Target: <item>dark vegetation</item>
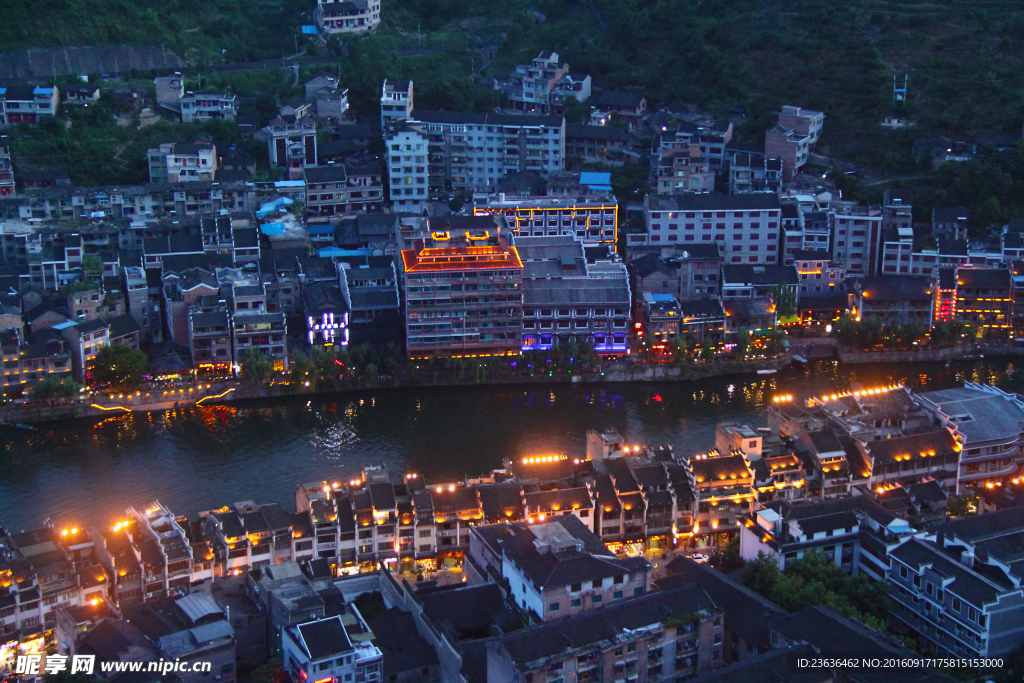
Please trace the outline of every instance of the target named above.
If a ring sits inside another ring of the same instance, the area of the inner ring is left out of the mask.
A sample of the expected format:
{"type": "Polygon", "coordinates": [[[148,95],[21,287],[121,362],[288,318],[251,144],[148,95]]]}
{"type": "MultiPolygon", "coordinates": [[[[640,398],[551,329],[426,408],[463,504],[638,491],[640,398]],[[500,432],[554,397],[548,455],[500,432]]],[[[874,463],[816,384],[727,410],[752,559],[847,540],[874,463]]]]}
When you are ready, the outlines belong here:
{"type": "MultiPolygon", "coordinates": [[[[578,71],[590,73],[599,87],[641,89],[653,104],[692,105],[722,116],[741,106],[747,116],[736,125],[736,137],[759,141],[781,104],[788,103],[825,111],[827,119],[818,152],[832,161],[839,189],[849,198],[878,203],[886,187],[914,188],[916,221],[928,221],[932,206],[965,205],[973,211],[975,232],[1024,212],[1024,152],[984,153],[968,164],[936,170],[913,159],[912,140],[940,135],[969,142],[978,130],[1020,131],[1024,117],[1024,7],[1008,0],[961,3],[949,0],[917,5],[892,1],[776,0],[753,4],[732,0],[510,0],[500,3],[477,0],[383,0],[383,23],[373,37],[334,39],[324,49],[310,48],[298,35],[300,25],[312,22],[313,0],[172,0],[158,4],[152,0],[41,0],[9,0],[0,29],[0,44],[8,47],[108,44],[166,45],[201,73],[211,64],[274,58],[300,50],[327,60],[304,66],[304,75],[321,68],[342,74],[354,112],[376,114],[382,79],[415,79],[417,107],[486,110],[500,102],[494,91],[482,86],[543,50],[556,50],[578,71]],[[910,93],[906,103],[892,102],[893,74],[910,73],[910,93]],[[886,115],[916,119],[915,128],[887,132],[878,125],[886,115]],[[399,57],[396,49],[419,46],[445,46],[446,50],[426,56],[399,57]],[[494,63],[486,63],[476,45],[500,44],[494,63]],[[860,178],[841,174],[856,168],[860,178]]],[[[77,118],[70,132],[17,133],[16,154],[69,165],[74,183],[144,182],[144,149],[158,140],[187,137],[190,130],[115,130],[102,109],[77,118]]],[[[266,118],[274,113],[274,99],[298,94],[276,70],[203,77],[203,86],[242,94],[244,106],[266,118]]],[[[619,170],[613,180],[619,193],[633,194],[644,174],[619,170]]],[[[218,132],[231,142],[236,138],[226,130],[218,132]]]]}

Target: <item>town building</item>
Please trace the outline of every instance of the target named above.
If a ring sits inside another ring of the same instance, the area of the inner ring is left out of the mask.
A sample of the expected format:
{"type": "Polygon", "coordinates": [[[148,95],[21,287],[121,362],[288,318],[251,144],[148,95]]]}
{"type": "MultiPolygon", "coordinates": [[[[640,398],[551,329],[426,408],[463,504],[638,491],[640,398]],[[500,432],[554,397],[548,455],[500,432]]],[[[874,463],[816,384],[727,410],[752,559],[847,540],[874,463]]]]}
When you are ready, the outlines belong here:
{"type": "Polygon", "coordinates": [[[542,515],[531,521],[475,527],[471,530],[467,571],[472,573],[473,582],[493,581],[492,572],[508,583],[511,600],[535,623],[590,611],[626,598],[643,595],[649,588],[649,563],[641,557],[617,559],[594,533],[569,508],[546,520],[542,515]]]}
{"type": "MultiPolygon", "coordinates": [[[[447,193],[452,190],[466,192],[494,192],[500,179],[512,172],[533,171],[544,177],[564,167],[566,147],[566,125],[562,116],[532,116],[528,115],[414,110],[402,127],[390,122],[386,138],[393,202],[400,197],[408,202],[397,206],[423,207],[419,200],[426,201],[428,187],[431,194],[447,193]],[[415,198],[415,203],[408,205],[409,197],[415,198]],[[400,196],[395,189],[404,190],[400,196]]],[[[396,93],[385,92],[385,98],[396,93]]]]}
{"type": "Polygon", "coordinates": [[[385,136],[389,135],[391,123],[411,119],[414,106],[414,89],[412,81],[390,83],[385,79],[382,86],[381,105],[381,118],[382,130],[385,136]]]}
{"type": "Polygon", "coordinates": [[[948,523],[905,540],[889,552],[890,564],[887,574],[893,608],[890,612],[890,627],[900,634],[914,638],[924,647],[940,656],[972,658],[1005,656],[1020,647],[1024,639],[1017,626],[1024,615],[1024,599],[1011,549],[1019,544],[1024,533],[1024,508],[1016,507],[948,523]]]}
{"type": "Polygon", "coordinates": [[[591,125],[607,125],[617,120],[626,123],[628,128],[634,130],[638,128],[647,112],[647,98],[641,93],[637,92],[604,90],[589,97],[588,102],[591,106],[591,125]]]}
{"type": "Polygon", "coordinates": [[[364,163],[339,163],[313,168],[308,167],[303,170],[307,189],[306,215],[311,217],[332,216],[341,214],[378,211],[383,205],[383,176],[380,165],[376,158],[364,163]]]}
{"type": "Polygon", "coordinates": [[[695,585],[684,585],[635,598],[594,611],[504,634],[487,644],[487,680],[492,683],[503,681],[555,681],[559,677],[572,676],[577,680],[631,680],[644,681],[673,680],[711,671],[722,665],[723,610],[715,605],[703,589],[695,585]]]}
{"type": "Polygon", "coordinates": [[[822,131],[824,114],[820,112],[808,110],[793,106],[783,106],[779,113],[777,125],[767,130],[765,138],[765,157],[772,159],[778,159],[782,161],[783,178],[788,181],[798,174],[807,161],[809,156],[813,151],[822,131]]]}
{"type": "Polygon", "coordinates": [[[380,0],[319,0],[313,16],[317,24],[326,35],[353,33],[366,33],[373,32],[380,23],[380,0]]]}
{"type": "Polygon", "coordinates": [[[272,167],[287,169],[287,178],[292,180],[303,179],[302,168],[316,166],[318,162],[317,151],[317,134],[315,120],[307,115],[302,116],[290,115],[275,117],[262,132],[267,142],[269,159],[272,167]]]}
{"type": "Polygon", "coordinates": [[[873,580],[884,580],[889,567],[888,552],[913,531],[905,520],[896,517],[869,496],[859,495],[822,501],[795,503],[780,501],[768,503],[742,520],[740,531],[740,556],[746,560],[756,559],[761,554],[776,560],[780,569],[812,552],[820,553],[826,560],[854,575],[863,573],[873,580]]]}
{"type": "Polygon", "coordinates": [[[811,298],[818,295],[845,292],[846,270],[842,265],[833,263],[831,253],[824,250],[812,250],[801,249],[792,251],[792,263],[796,268],[799,279],[799,285],[798,295],[800,299],[811,298]]]}
{"type": "Polygon", "coordinates": [[[179,100],[182,122],[186,123],[199,122],[206,120],[219,119],[233,121],[238,113],[237,96],[229,94],[187,93],[179,100]]]}
{"type": "Polygon", "coordinates": [[[44,117],[56,115],[60,102],[59,89],[55,86],[14,85],[16,86],[0,87],[0,126],[14,125],[20,123],[31,125],[37,125],[44,117]]]}
{"type": "Polygon", "coordinates": [[[720,242],[725,250],[724,258],[726,263],[744,263],[775,264],[779,262],[779,236],[781,209],[777,196],[769,194],[732,195],[699,194],[673,196],[647,195],[644,206],[645,232],[627,234],[627,246],[650,244],[654,245],[680,243],[685,250],[687,243],[699,244],[720,242]]]}
{"type": "Polygon", "coordinates": [[[744,152],[735,154],[729,164],[729,194],[741,194],[765,192],[778,193],[782,187],[783,175],[783,163],[782,159],[767,158],[763,155],[753,154],[744,152]]]}
{"type": "Polygon", "coordinates": [[[956,491],[969,491],[984,486],[1002,485],[1016,476],[1021,462],[1022,432],[1020,428],[1024,423],[1024,405],[1019,396],[982,384],[966,383],[965,387],[917,394],[915,398],[941,425],[952,433],[960,449],[956,491]]]}
{"type": "Polygon", "coordinates": [[[909,276],[885,276],[881,277],[865,277],[848,280],[848,288],[852,288],[852,311],[859,320],[874,316],[885,322],[906,325],[914,324],[928,330],[932,326],[935,309],[935,285],[930,278],[909,276]]]}
{"type": "Polygon", "coordinates": [[[588,163],[606,163],[620,166],[626,159],[625,153],[630,147],[631,138],[628,133],[616,127],[610,126],[599,126],[569,123],[565,124],[565,158],[576,158],[588,163]]]}
{"type": "Polygon", "coordinates": [[[344,613],[296,625],[282,631],[282,656],[284,669],[294,680],[315,681],[326,678],[338,681],[361,681],[368,683],[382,680],[383,666],[383,654],[372,642],[373,634],[354,605],[347,605],[344,613]]]}
{"type": "Polygon", "coordinates": [[[175,183],[197,181],[213,181],[217,172],[218,157],[216,148],[212,143],[199,142],[195,143],[166,143],[147,151],[147,157],[149,161],[150,183],[175,183]]]}
{"type": "Polygon", "coordinates": [[[100,219],[121,218],[138,219],[134,225],[143,226],[147,221],[170,215],[177,219],[187,216],[225,211],[251,211],[256,207],[254,187],[244,181],[218,182],[195,181],[185,184],[152,184],[137,186],[78,187],[70,186],[58,186],[0,201],[0,219],[100,219]]]}
{"type": "Polygon", "coordinates": [[[835,207],[833,222],[834,231],[833,252],[833,261],[844,265],[849,275],[877,275],[877,263],[881,250],[882,228],[883,217],[881,211],[876,208],[848,205],[835,207]]]}
{"type": "Polygon", "coordinates": [[[603,243],[615,246],[617,238],[618,205],[608,185],[608,193],[604,196],[568,197],[516,197],[500,193],[496,195],[474,195],[473,215],[499,214],[504,218],[506,227],[516,238],[558,235],[570,235],[588,243],[603,243]]]}
{"type": "Polygon", "coordinates": [[[600,354],[628,354],[628,324],[630,320],[632,298],[626,266],[617,260],[590,261],[586,258],[584,245],[578,238],[569,236],[546,236],[542,237],[518,237],[515,241],[517,252],[522,263],[522,350],[547,350],[558,344],[565,346],[573,342],[590,344],[600,354]]]}
{"type": "Polygon", "coordinates": [[[522,346],[523,264],[515,247],[485,229],[481,231],[466,231],[468,245],[440,246],[449,242],[453,236],[447,233],[434,246],[403,250],[405,316],[407,329],[407,351],[410,357],[518,355],[522,346]]]}
{"type": "Polygon", "coordinates": [[[509,99],[513,110],[540,115],[564,113],[567,99],[573,97],[580,103],[587,101],[591,93],[591,79],[589,75],[570,73],[568,63],[560,64],[558,52],[541,52],[529,65],[517,65],[502,84],[495,81],[495,89],[500,89],[509,99]]]}
{"type": "Polygon", "coordinates": [[[8,135],[0,135],[0,197],[8,197],[13,195],[16,189],[11,158],[10,141],[8,135]]]}

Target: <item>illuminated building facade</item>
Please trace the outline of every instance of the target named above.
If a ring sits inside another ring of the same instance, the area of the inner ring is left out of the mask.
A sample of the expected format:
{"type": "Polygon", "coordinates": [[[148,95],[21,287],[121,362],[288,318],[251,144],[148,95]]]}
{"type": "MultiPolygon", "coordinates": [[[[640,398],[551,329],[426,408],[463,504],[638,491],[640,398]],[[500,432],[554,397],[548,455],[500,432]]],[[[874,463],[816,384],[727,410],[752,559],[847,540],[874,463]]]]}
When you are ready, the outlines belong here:
{"type": "Polygon", "coordinates": [[[993,339],[1008,339],[1011,333],[1014,292],[1010,270],[1004,267],[996,269],[959,268],[956,273],[957,280],[956,299],[956,318],[974,328],[979,336],[985,335],[993,339]]]}
{"type": "Polygon", "coordinates": [[[698,541],[698,545],[724,545],[736,535],[738,523],[742,516],[751,513],[757,496],[754,486],[754,474],[741,451],[731,451],[723,455],[715,448],[707,453],[693,456],[685,461],[693,475],[692,484],[697,501],[697,515],[694,521],[693,533],[696,538],[705,537],[708,543],[698,541]]]}
{"type": "Polygon", "coordinates": [[[517,237],[561,235],[571,235],[580,239],[585,243],[606,243],[614,248],[617,240],[618,204],[610,193],[603,197],[514,197],[501,194],[475,199],[474,215],[499,214],[505,219],[508,229],[517,237]]]}
{"type": "Polygon", "coordinates": [[[924,408],[952,434],[961,448],[956,490],[960,492],[973,490],[981,486],[991,487],[1002,486],[1017,476],[1024,458],[1021,454],[1024,447],[1024,428],[1024,403],[1019,396],[983,384],[965,383],[965,387],[918,394],[916,398],[924,408]]]}
{"type": "Polygon", "coordinates": [[[627,328],[631,313],[632,296],[626,266],[616,259],[588,259],[583,243],[577,237],[563,236],[521,237],[516,240],[517,250],[523,264],[522,285],[522,350],[547,350],[558,344],[567,345],[573,342],[591,344],[597,353],[607,355],[628,353],[627,328]]]}
{"type": "Polygon", "coordinates": [[[549,520],[472,528],[467,565],[474,584],[491,581],[493,573],[501,576],[509,585],[509,596],[535,623],[583,613],[632,597],[643,595],[650,589],[650,564],[641,557],[617,558],[593,532],[573,514],[561,514],[549,520]]]}
{"type": "MultiPolygon", "coordinates": [[[[404,281],[408,355],[412,358],[447,357],[479,357],[501,355],[518,355],[520,351],[523,308],[523,265],[516,248],[486,231],[478,235],[466,231],[468,245],[427,247],[401,251],[405,274],[404,281]]],[[[451,234],[434,234],[433,243],[442,244],[451,242],[451,234]]]]}

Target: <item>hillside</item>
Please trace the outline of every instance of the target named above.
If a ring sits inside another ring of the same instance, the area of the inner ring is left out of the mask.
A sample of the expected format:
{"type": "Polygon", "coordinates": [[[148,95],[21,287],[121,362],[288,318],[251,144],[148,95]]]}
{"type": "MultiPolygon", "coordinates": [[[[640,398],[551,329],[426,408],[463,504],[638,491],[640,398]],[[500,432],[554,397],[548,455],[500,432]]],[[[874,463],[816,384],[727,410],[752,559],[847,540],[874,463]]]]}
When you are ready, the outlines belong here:
{"type": "MultiPolygon", "coordinates": [[[[737,127],[737,137],[759,141],[782,103],[825,111],[825,129],[818,151],[845,168],[856,166],[868,180],[911,176],[924,212],[932,202],[962,201],[972,208],[988,203],[988,213],[996,218],[1024,211],[1017,160],[991,159],[939,175],[913,162],[912,139],[939,135],[970,140],[978,130],[1020,130],[1024,119],[1024,6],[1011,0],[935,0],[927,3],[893,0],[765,0],[758,3],[718,0],[383,0],[381,29],[373,37],[344,39],[350,56],[309,66],[338,72],[349,89],[354,112],[374,113],[382,78],[416,79],[417,105],[423,108],[486,109],[496,104],[495,91],[478,87],[543,50],[557,50],[575,71],[590,73],[599,88],[641,88],[652,103],[689,104],[723,116],[735,105],[745,108],[747,120],[737,127]],[[906,103],[893,106],[893,75],[909,73],[910,95],[906,103]],[[891,133],[878,125],[888,115],[908,116],[918,121],[917,127],[891,133]],[[399,58],[396,48],[444,45],[448,49],[428,56],[399,58]],[[500,43],[495,62],[487,63],[473,45],[500,43]]],[[[93,44],[165,45],[195,66],[279,56],[294,49],[299,25],[309,22],[314,0],[92,0],[6,0],[0,38],[3,48],[93,44]]],[[[870,200],[882,192],[884,185],[860,186],[844,178],[847,193],[870,200]]],[[[234,89],[250,99],[269,93],[234,89]]]]}

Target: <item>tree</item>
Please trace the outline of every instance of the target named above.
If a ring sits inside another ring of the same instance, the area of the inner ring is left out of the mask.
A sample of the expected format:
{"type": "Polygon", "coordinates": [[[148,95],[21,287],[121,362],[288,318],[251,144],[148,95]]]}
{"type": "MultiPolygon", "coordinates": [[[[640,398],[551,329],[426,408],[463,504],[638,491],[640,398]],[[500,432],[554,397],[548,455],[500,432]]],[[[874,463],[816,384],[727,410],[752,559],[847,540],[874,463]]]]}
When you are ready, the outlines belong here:
{"type": "Polygon", "coordinates": [[[56,377],[50,376],[37,383],[31,390],[31,399],[36,400],[61,399],[69,399],[77,397],[80,391],[80,385],[69,377],[56,377]]]}
{"type": "Polygon", "coordinates": [[[149,359],[146,354],[125,344],[110,344],[101,348],[90,366],[90,378],[94,383],[106,385],[122,389],[130,389],[141,383],[144,375],[148,374],[150,367],[149,359]]]}
{"type": "Polygon", "coordinates": [[[565,101],[565,111],[564,115],[567,122],[577,124],[588,124],[590,116],[590,106],[582,103],[574,96],[569,96],[565,101]]]}
{"type": "Polygon", "coordinates": [[[273,375],[273,364],[271,360],[264,352],[257,348],[253,347],[247,347],[242,351],[240,360],[241,364],[241,376],[244,381],[251,384],[263,384],[273,375]]]}
{"type": "Polygon", "coordinates": [[[82,270],[89,279],[96,279],[102,275],[104,266],[102,260],[96,256],[88,256],[82,259],[82,270]]]}
{"type": "Polygon", "coordinates": [[[736,340],[736,353],[737,359],[742,360],[745,358],[750,344],[750,334],[746,327],[742,327],[737,331],[736,340]]]}
{"type": "Polygon", "coordinates": [[[950,497],[947,502],[947,511],[950,516],[961,517],[973,515],[978,512],[978,496],[965,494],[965,495],[950,497]]]}
{"type": "Polygon", "coordinates": [[[249,679],[253,683],[287,683],[289,677],[282,667],[280,659],[269,659],[267,662],[255,668],[251,673],[249,679]]]}
{"type": "Polygon", "coordinates": [[[788,317],[797,313],[796,295],[792,289],[784,285],[779,284],[772,289],[771,293],[776,309],[776,315],[780,318],[788,317]]]}

